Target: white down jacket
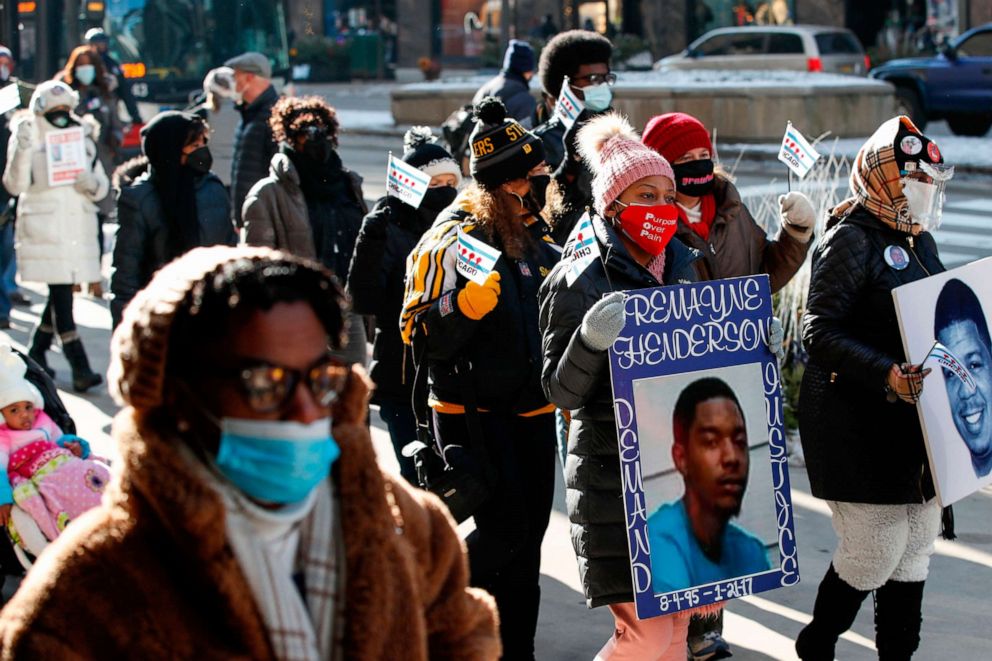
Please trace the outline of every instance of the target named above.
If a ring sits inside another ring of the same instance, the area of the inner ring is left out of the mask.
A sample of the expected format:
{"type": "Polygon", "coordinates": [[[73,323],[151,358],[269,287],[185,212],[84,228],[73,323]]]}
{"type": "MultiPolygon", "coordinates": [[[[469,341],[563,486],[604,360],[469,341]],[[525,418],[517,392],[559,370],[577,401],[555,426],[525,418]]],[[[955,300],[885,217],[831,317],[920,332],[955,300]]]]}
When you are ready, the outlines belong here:
{"type": "Polygon", "coordinates": [[[97,158],[96,137],[100,129],[94,122],[74,116],[85,131],[87,160],[95,178],[95,190],[81,193],[72,185],[49,187],[44,138],[48,132],[56,130],[43,116],[24,113],[14,118],[10,125],[11,135],[7,150],[7,165],[3,175],[3,184],[11,195],[19,196],[17,207],[16,244],[19,272],[22,280],[50,284],[73,284],[100,281],[100,247],[98,243],[97,208],[96,203],[109,193],[109,181],[106,172],[97,158]],[[30,149],[20,149],[17,137],[19,125],[25,121],[33,123],[33,143],[30,149]]]}

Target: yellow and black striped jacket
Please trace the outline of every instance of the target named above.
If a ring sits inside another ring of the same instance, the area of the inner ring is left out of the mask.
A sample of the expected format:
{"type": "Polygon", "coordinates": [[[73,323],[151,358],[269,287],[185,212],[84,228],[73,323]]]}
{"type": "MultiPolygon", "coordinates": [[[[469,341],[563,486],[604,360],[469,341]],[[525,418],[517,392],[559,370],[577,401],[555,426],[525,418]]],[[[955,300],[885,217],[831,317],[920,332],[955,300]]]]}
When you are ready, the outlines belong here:
{"type": "Polygon", "coordinates": [[[534,237],[533,248],[525,259],[514,260],[502,253],[495,266],[501,277],[501,292],[496,308],[482,319],[474,320],[464,315],[458,307],[456,295],[468,280],[456,270],[458,230],[502,250],[498,237],[492,237],[476,224],[470,206],[464,198],[459,198],[424,235],[407,260],[404,304],[399,323],[404,342],[411,345],[415,335],[422,334],[427,344],[426,358],[430,376],[430,405],[440,412],[463,413],[463,377],[456,374],[454,368],[457,361],[465,358],[471,366],[470,382],[474,387],[479,410],[531,415],[553,410],[544,396],[540,382],[542,351],[538,323],[537,289],[560,258],[560,250],[552,241],[546,224],[539,219],[527,227],[534,237]]]}

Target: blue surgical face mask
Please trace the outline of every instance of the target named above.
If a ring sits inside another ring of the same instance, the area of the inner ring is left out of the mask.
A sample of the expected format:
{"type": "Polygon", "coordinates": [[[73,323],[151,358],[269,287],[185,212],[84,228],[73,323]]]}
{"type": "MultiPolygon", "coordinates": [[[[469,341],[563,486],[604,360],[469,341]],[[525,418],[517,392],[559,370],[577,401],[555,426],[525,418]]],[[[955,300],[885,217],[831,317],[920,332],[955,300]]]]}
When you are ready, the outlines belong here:
{"type": "Polygon", "coordinates": [[[74,76],[81,84],[88,85],[92,84],[95,79],[96,70],[94,65],[80,65],[76,67],[74,76]]]}
{"type": "Polygon", "coordinates": [[[328,476],[332,465],[341,452],[331,434],[331,418],[323,418],[307,424],[290,421],[271,421],[234,418],[222,418],[220,444],[215,463],[222,474],[247,495],[255,500],[283,504],[299,502],[308,496],[313,489],[328,476]]]}
{"type": "Polygon", "coordinates": [[[599,84],[586,87],[582,89],[585,107],[592,112],[600,112],[609,108],[612,102],[612,88],[606,83],[599,84]]]}

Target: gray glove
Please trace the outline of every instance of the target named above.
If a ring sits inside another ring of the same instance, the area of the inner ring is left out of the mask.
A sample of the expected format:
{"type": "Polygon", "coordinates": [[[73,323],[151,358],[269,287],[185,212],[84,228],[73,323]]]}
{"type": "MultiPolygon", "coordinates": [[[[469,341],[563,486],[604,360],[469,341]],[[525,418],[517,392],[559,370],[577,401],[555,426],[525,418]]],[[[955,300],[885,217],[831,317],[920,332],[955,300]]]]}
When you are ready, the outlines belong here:
{"type": "Polygon", "coordinates": [[[586,312],[579,330],[580,337],[587,346],[594,351],[605,351],[612,345],[621,332],[625,324],[624,311],[624,294],[620,292],[614,292],[607,295],[595,304],[586,312]]]}
{"type": "Polygon", "coordinates": [[[776,356],[779,361],[785,360],[784,340],[785,338],[784,327],[781,320],[777,317],[773,316],[769,321],[768,342],[768,349],[776,356]]]}
{"type": "Polygon", "coordinates": [[[803,243],[808,242],[812,236],[816,218],[814,209],[808,197],[802,193],[793,191],[785,195],[781,195],[778,199],[780,205],[784,229],[794,238],[803,243]]]}
{"type": "Polygon", "coordinates": [[[73,184],[74,189],[79,192],[85,194],[92,194],[96,189],[98,185],[96,176],[92,172],[84,171],[78,174],[73,184]]]}
{"type": "Polygon", "coordinates": [[[26,150],[31,149],[34,143],[34,123],[32,119],[25,118],[20,121],[17,127],[16,132],[17,145],[19,149],[26,150]]]}

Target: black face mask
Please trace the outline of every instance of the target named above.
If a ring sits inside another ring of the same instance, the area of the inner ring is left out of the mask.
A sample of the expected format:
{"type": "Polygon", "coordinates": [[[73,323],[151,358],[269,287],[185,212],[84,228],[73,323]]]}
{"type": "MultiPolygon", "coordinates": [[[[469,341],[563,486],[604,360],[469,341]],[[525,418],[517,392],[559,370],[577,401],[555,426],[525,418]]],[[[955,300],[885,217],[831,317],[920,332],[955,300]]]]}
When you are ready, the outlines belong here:
{"type": "Polygon", "coordinates": [[[532,202],[537,208],[532,210],[538,213],[545,208],[546,202],[546,192],[552,178],[548,175],[537,175],[529,177],[530,187],[530,193],[529,197],[532,198],[532,202]]]}
{"type": "Polygon", "coordinates": [[[305,142],[302,149],[303,154],[312,161],[318,164],[324,164],[328,161],[333,150],[333,147],[329,141],[325,139],[310,141],[305,142]]]}
{"type": "Polygon", "coordinates": [[[673,165],[677,191],[691,197],[700,197],[706,195],[712,190],[714,181],[714,165],[712,159],[700,159],[673,165]]]}
{"type": "Polygon", "coordinates": [[[432,221],[436,216],[453,202],[457,196],[457,190],[451,186],[437,186],[439,187],[429,188],[425,194],[418,208],[423,214],[429,216],[432,221]]]}
{"type": "Polygon", "coordinates": [[[186,167],[199,175],[204,175],[210,172],[213,161],[212,154],[207,146],[202,146],[187,155],[186,167]]]}
{"type": "Polygon", "coordinates": [[[65,128],[75,123],[72,118],[68,110],[53,110],[44,114],[45,119],[51,124],[57,128],[65,128]]]}

